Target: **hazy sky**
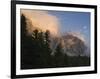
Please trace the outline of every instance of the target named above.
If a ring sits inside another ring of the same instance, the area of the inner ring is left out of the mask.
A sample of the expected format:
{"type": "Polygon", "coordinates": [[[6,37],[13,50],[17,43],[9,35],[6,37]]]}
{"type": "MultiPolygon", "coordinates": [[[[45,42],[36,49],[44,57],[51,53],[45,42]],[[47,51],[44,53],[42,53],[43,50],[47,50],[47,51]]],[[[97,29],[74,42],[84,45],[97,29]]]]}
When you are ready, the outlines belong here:
{"type": "Polygon", "coordinates": [[[88,12],[76,12],[62,11],[63,12],[59,11],[49,11],[47,12],[55,16],[59,19],[59,21],[61,32],[62,34],[66,32],[78,32],[82,34],[87,42],[89,43],[90,39],[90,13],[88,12]]]}

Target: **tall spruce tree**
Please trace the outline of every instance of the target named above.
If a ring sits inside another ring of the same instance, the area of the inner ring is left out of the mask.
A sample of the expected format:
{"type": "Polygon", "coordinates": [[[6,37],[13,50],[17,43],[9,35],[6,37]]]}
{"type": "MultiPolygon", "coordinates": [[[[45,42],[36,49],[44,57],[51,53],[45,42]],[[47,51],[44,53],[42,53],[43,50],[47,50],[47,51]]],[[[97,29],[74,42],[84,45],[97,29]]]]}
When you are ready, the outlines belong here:
{"type": "Polygon", "coordinates": [[[33,40],[32,36],[27,34],[27,29],[26,31],[27,26],[27,22],[26,24],[27,19],[22,13],[21,18],[21,68],[23,69],[32,68],[36,68],[40,66],[40,62],[39,55],[37,50],[39,50],[36,39],[37,39],[38,33],[39,32],[35,30],[35,31],[34,34],[35,32],[34,38],[35,36],[35,40],[33,40]]]}
{"type": "Polygon", "coordinates": [[[55,60],[55,65],[56,67],[63,66],[64,62],[64,55],[62,51],[62,47],[61,44],[58,44],[58,46],[56,48],[54,59],[55,59],[54,62],[55,60]]]}
{"type": "Polygon", "coordinates": [[[22,13],[21,18],[21,68],[25,68],[29,67],[29,66],[32,62],[31,58],[29,57],[33,55],[31,55],[32,53],[31,54],[32,50],[30,50],[32,47],[32,40],[30,36],[27,36],[27,30],[26,29],[27,25],[26,21],[27,19],[22,13]]]}
{"type": "Polygon", "coordinates": [[[49,67],[51,66],[51,61],[52,63],[51,58],[51,53],[52,51],[50,47],[50,32],[47,30],[45,33],[45,37],[44,41],[45,45],[45,53],[44,51],[45,54],[46,66],[49,67]]]}

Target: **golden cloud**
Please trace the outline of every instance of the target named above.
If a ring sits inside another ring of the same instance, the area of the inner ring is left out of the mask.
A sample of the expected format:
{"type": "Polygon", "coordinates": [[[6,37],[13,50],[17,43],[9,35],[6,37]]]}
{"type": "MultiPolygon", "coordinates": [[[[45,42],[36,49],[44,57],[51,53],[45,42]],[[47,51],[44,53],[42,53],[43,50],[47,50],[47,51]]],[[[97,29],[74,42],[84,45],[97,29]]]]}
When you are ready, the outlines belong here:
{"type": "Polygon", "coordinates": [[[26,10],[22,9],[21,12],[22,15],[23,13],[26,17],[27,18],[29,19],[27,22],[27,27],[28,33],[30,33],[31,34],[35,28],[41,29],[41,30],[45,32],[47,30],[49,30],[51,34],[56,36],[59,35],[59,31],[58,33],[59,29],[59,23],[57,17],[48,13],[47,11],[33,10],[26,10]],[[30,23],[29,21],[30,20],[30,23]]]}

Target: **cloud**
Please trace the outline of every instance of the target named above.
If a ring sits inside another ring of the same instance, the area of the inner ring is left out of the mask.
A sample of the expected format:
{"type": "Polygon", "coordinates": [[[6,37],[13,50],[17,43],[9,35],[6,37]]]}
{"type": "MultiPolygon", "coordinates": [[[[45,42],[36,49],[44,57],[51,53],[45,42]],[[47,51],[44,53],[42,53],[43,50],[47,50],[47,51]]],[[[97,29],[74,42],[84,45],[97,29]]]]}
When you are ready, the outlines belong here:
{"type": "Polygon", "coordinates": [[[27,29],[29,34],[30,32],[30,35],[35,28],[36,28],[40,29],[45,32],[47,30],[49,30],[51,34],[55,36],[59,35],[59,31],[58,33],[59,29],[59,25],[58,18],[55,16],[50,14],[46,11],[34,10],[26,10],[22,9],[21,12],[22,15],[23,13],[26,17],[27,18],[29,19],[27,22],[27,29]],[[30,20],[30,23],[29,21],[30,20]]]}
{"type": "Polygon", "coordinates": [[[80,32],[71,32],[67,33],[70,34],[76,37],[77,37],[84,42],[86,42],[84,35],[80,32]]]}

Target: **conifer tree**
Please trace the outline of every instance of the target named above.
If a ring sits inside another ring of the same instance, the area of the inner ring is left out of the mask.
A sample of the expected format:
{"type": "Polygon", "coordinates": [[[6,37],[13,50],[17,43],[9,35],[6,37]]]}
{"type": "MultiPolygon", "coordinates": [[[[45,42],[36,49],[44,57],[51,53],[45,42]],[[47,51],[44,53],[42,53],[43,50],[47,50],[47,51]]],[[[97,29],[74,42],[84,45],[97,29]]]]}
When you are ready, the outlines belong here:
{"type": "Polygon", "coordinates": [[[61,44],[58,44],[58,45],[55,52],[55,57],[54,55],[55,59],[54,62],[55,60],[55,65],[58,66],[63,66],[64,62],[64,53],[63,55],[61,44]]]}

